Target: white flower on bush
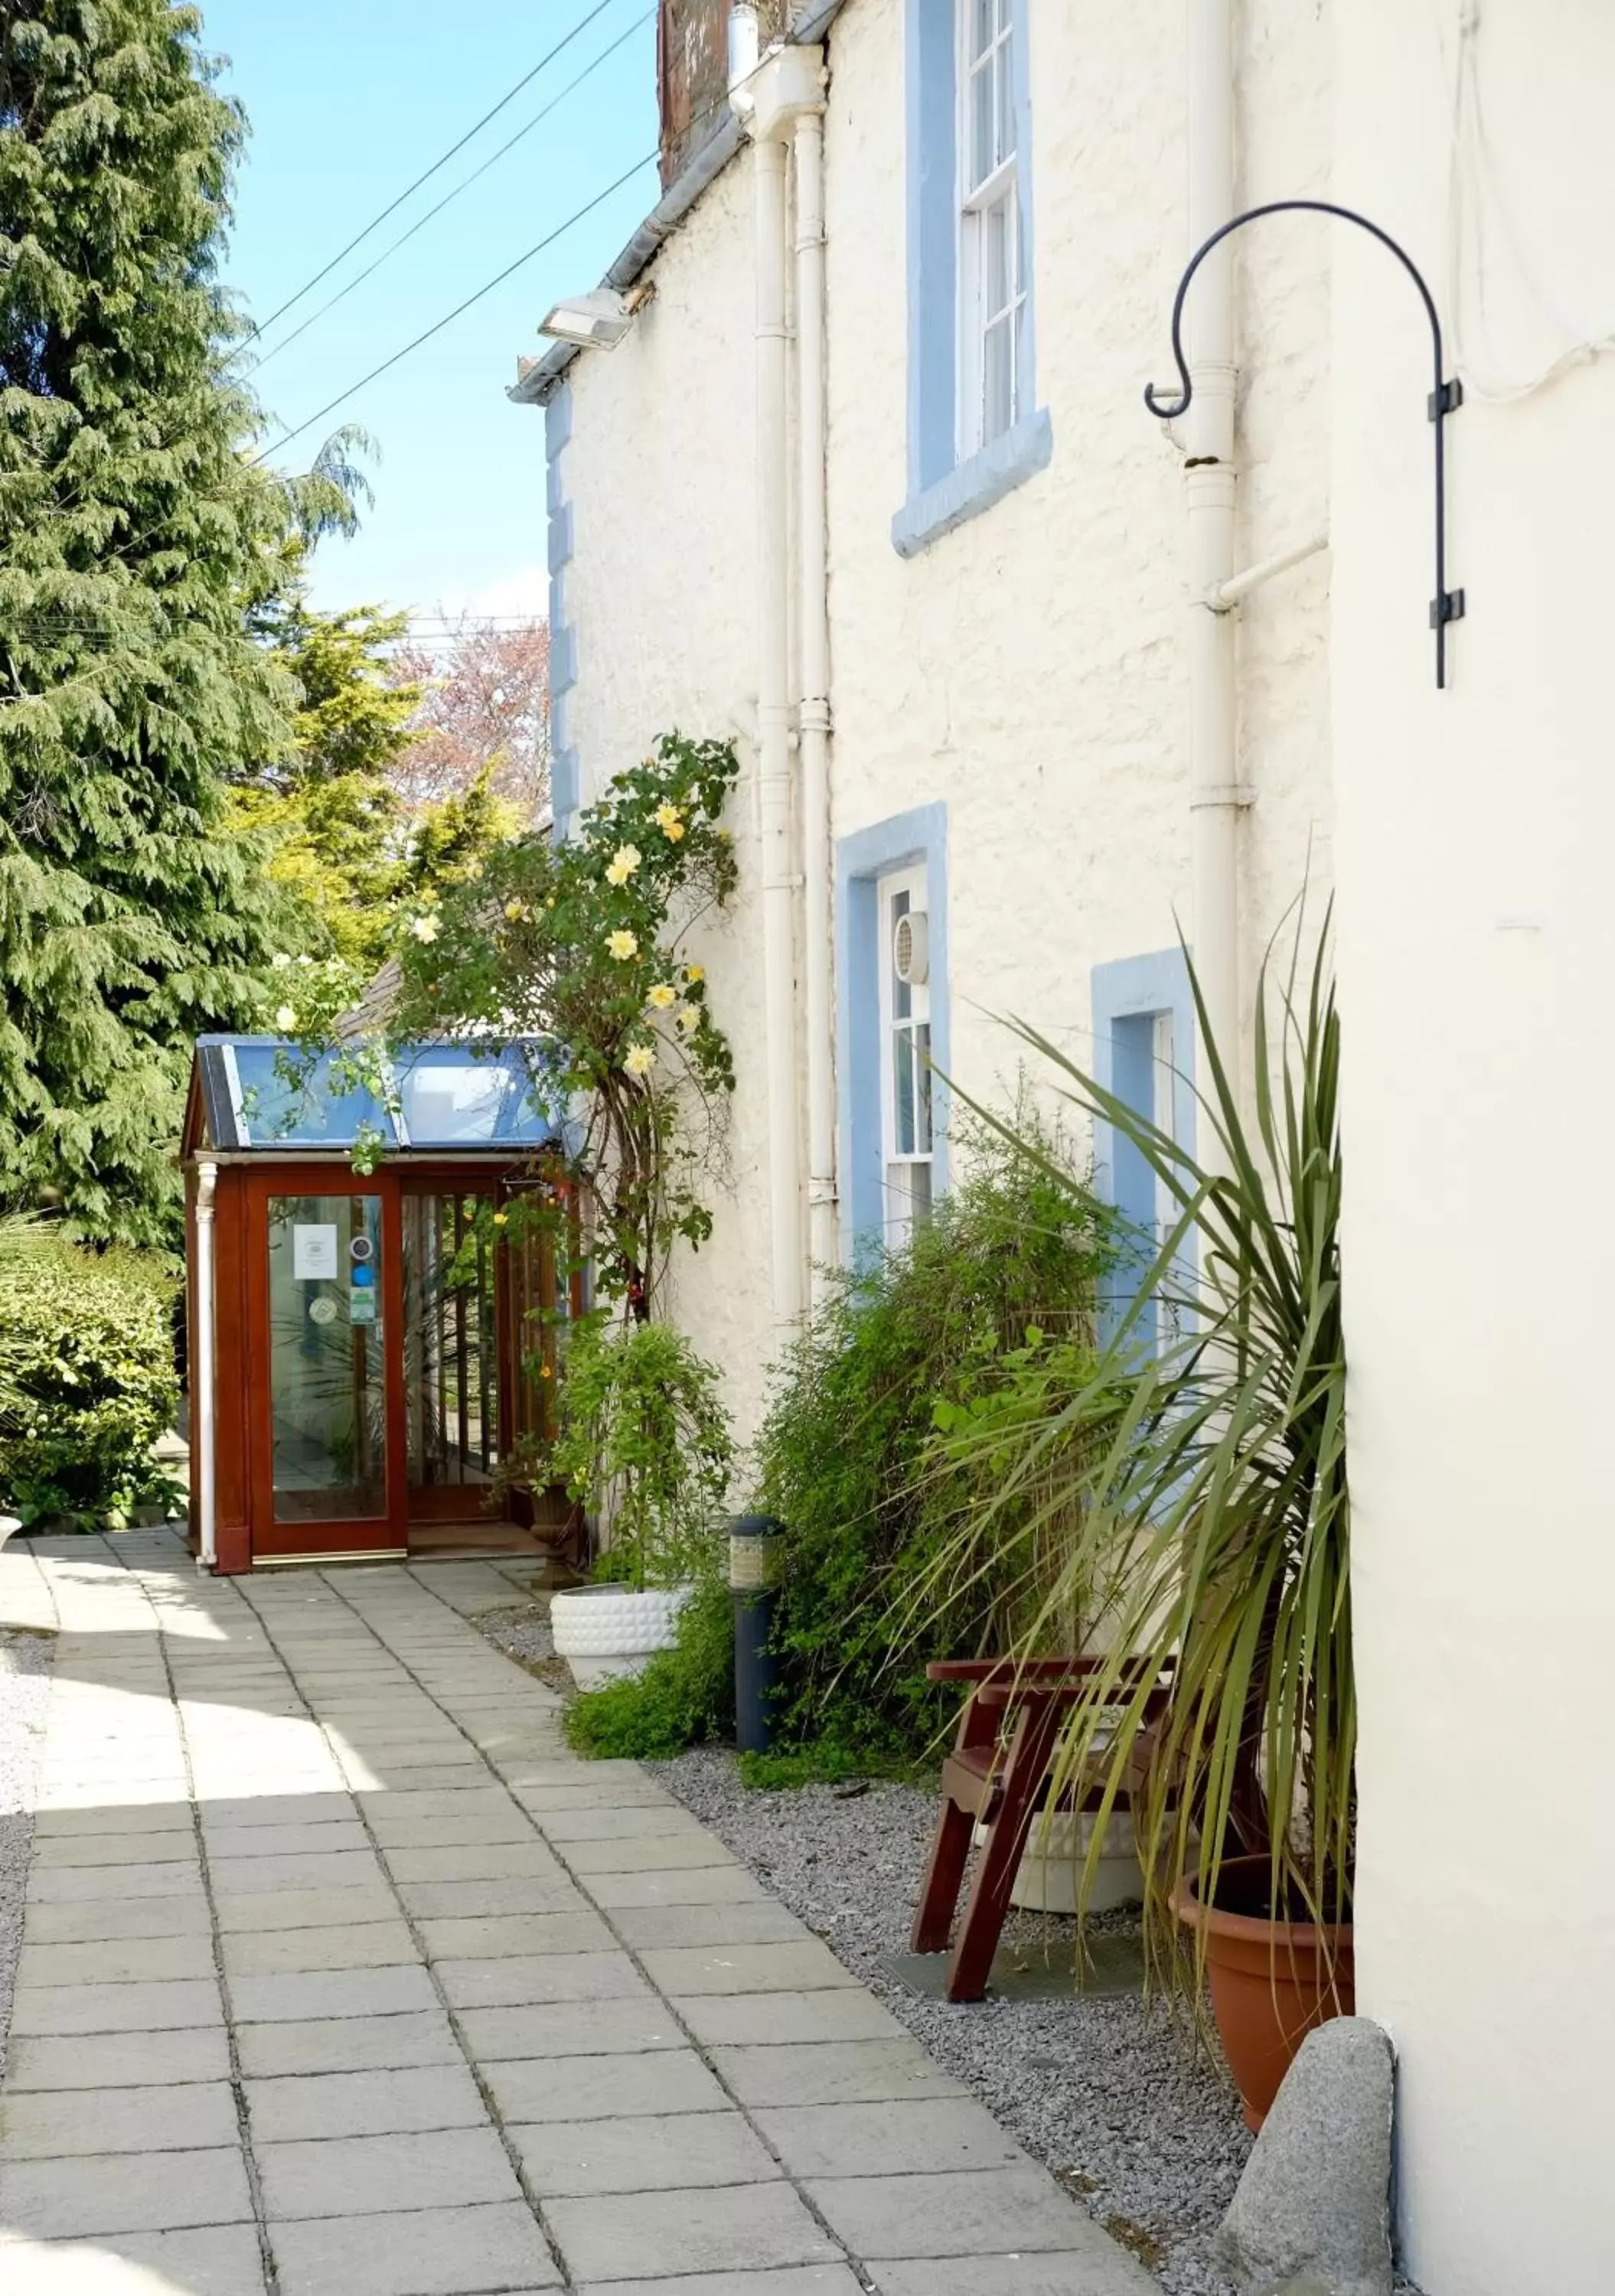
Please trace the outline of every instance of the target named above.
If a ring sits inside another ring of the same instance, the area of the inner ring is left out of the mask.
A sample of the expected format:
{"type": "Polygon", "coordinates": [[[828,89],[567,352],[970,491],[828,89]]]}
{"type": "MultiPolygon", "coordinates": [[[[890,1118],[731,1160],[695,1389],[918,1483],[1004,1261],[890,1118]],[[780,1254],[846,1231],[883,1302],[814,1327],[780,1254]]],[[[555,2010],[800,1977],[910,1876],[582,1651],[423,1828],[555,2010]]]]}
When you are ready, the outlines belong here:
{"type": "Polygon", "coordinates": [[[687,1037],[693,1034],[698,1023],[700,1016],[699,1008],[688,1002],[679,1005],[674,1016],[676,1025],[682,1035],[687,1037]]]}
{"type": "Polygon", "coordinates": [[[414,939],[423,944],[430,944],[438,939],[441,931],[439,919],[432,914],[425,913],[415,915],[411,921],[410,931],[414,939]]]}
{"type": "Polygon", "coordinates": [[[637,849],[630,844],[624,844],[618,849],[605,873],[608,882],[617,887],[624,886],[641,865],[642,856],[637,849]]]}
{"type": "Polygon", "coordinates": [[[275,1013],[275,1025],[283,1034],[290,1034],[296,1029],[298,1023],[298,1015],[295,1008],[289,1004],[282,1004],[275,1013]]]}
{"type": "Polygon", "coordinates": [[[273,969],[278,972],[290,969],[293,960],[288,953],[278,952],[274,955],[272,961],[273,969]]]}
{"type": "Polygon", "coordinates": [[[652,1009],[658,1011],[668,1011],[677,1002],[677,992],[671,984],[661,982],[652,986],[647,993],[647,1004],[652,1009]]]}
{"type": "Polygon", "coordinates": [[[656,1064],[657,1054],[653,1046],[641,1042],[630,1046],[622,1062],[625,1072],[632,1078],[642,1078],[650,1073],[656,1064]]]}
{"type": "Polygon", "coordinates": [[[627,962],[635,956],[638,949],[637,938],[630,930],[619,929],[607,935],[605,945],[609,954],[616,962],[627,962]]]}

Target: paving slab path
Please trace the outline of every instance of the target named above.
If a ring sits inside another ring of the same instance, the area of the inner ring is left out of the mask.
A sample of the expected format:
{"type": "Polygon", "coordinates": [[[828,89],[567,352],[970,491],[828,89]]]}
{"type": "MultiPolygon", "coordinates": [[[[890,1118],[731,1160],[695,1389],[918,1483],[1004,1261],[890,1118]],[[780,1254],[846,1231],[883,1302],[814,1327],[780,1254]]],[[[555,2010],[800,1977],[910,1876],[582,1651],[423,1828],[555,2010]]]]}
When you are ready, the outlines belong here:
{"type": "Polygon", "coordinates": [[[56,1654],[0,2121],[0,2285],[22,2296],[1148,2296],[1155,2285],[723,1846],[635,1764],[579,1762],[565,1749],[557,1696],[491,1647],[469,1619],[518,1599],[521,1578],[492,1563],[302,1570],[230,1581],[201,1578],[171,1531],[13,1546],[0,1557],[0,1617],[56,1628],[56,1654]]]}

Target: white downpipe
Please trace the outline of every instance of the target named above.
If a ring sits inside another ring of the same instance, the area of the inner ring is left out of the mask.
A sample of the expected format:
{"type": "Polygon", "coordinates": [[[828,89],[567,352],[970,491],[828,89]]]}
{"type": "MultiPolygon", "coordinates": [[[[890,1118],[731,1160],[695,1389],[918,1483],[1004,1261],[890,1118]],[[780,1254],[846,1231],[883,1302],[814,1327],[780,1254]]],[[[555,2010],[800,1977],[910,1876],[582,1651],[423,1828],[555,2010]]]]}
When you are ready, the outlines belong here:
{"type": "MultiPolygon", "coordinates": [[[[1212,605],[1234,574],[1234,320],[1231,248],[1226,241],[1202,264],[1188,304],[1189,361],[1194,392],[1185,420],[1191,608],[1191,778],[1193,954],[1210,1028],[1224,1058],[1237,1072],[1240,1015],[1238,931],[1239,820],[1245,797],[1237,777],[1234,618],[1212,605]]],[[[1191,253],[1234,213],[1234,105],[1231,0],[1188,0],[1189,242],[1191,253]]],[[[1216,1143],[1201,1142],[1202,1161],[1216,1143]]],[[[1209,1068],[1201,1061],[1202,1090],[1209,1068]]]]}
{"type": "Polygon", "coordinates": [[[193,1406],[191,1438],[198,1451],[198,1570],[212,1570],[217,1562],[215,1382],[216,1311],[215,1305],[215,1197],[218,1166],[213,1159],[199,1157],[195,1239],[197,1307],[195,1333],[196,1360],[193,1367],[193,1406]]]}
{"type": "Polygon", "coordinates": [[[788,352],[786,314],[786,150],[783,143],[758,138],[754,144],[755,196],[758,672],[758,814],[761,850],[767,1082],[773,1296],[775,1323],[784,1331],[797,1323],[804,1302],[797,1076],[787,569],[789,542],[787,463],[788,352]]]}
{"type": "Polygon", "coordinates": [[[795,117],[796,261],[799,704],[799,718],[803,848],[810,1287],[816,1306],[837,1251],[830,808],[830,643],[827,586],[827,431],[825,355],[825,243],[823,113],[806,110],[795,117]]]}

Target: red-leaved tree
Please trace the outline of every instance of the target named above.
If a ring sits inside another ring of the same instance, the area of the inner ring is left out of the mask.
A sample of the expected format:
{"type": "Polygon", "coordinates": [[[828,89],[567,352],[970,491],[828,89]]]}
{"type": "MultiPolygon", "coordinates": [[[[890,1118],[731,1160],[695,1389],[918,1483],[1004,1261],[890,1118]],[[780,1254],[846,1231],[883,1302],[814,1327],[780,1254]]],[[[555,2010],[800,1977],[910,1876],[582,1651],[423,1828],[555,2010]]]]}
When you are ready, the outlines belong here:
{"type": "Polygon", "coordinates": [[[410,725],[416,736],[392,776],[406,808],[412,810],[466,791],[487,771],[495,793],[518,805],[530,820],[549,804],[548,685],[549,629],[540,619],[515,627],[498,627],[463,616],[441,644],[406,642],[393,659],[397,681],[421,685],[423,698],[410,725]]]}

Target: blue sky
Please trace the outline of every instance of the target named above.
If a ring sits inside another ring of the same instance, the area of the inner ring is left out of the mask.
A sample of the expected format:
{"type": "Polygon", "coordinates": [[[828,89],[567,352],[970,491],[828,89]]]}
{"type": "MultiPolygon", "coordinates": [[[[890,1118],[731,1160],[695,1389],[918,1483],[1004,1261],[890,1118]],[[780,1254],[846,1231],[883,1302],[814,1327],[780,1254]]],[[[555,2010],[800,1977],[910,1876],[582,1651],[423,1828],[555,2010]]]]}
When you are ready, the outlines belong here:
{"type": "MultiPolygon", "coordinates": [[[[222,85],[245,105],[250,127],[225,277],[250,316],[266,319],[598,4],[593,0],[204,0],[206,46],[229,60],[222,85]]],[[[593,286],[659,194],[651,165],[476,307],[284,451],[299,467],[339,422],[360,422],[378,440],[374,508],[353,544],[327,543],[315,562],[316,602],[327,608],[379,600],[421,612],[542,611],[545,595],[542,414],[505,401],[518,354],[543,351],[536,324],[557,298],[593,286]]],[[[254,384],[280,430],[300,422],[502,269],[655,147],[654,28],[647,0],[610,0],[595,19],[482,133],[264,336],[265,364],[254,384]],[[625,33],[624,44],[504,159],[278,357],[273,348],[625,33]]]]}

